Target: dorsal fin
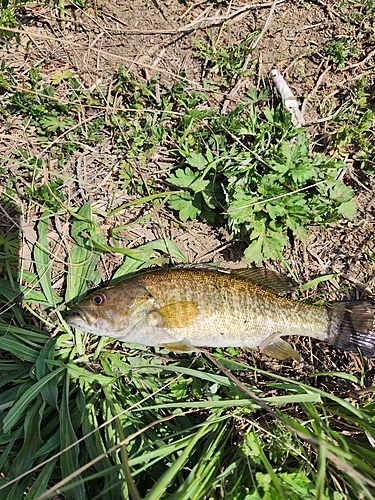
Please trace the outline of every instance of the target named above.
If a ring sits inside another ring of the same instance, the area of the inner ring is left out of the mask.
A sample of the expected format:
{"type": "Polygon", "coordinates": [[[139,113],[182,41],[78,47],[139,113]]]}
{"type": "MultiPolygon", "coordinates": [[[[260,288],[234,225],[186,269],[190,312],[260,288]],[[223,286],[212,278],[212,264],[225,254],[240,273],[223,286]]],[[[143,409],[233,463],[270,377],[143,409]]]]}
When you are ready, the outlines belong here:
{"type": "Polygon", "coordinates": [[[231,274],[247,279],[253,283],[269,289],[274,293],[280,296],[290,293],[296,290],[298,286],[294,281],[287,277],[281,276],[274,272],[261,267],[254,267],[252,268],[243,268],[231,270],[231,274]]]}

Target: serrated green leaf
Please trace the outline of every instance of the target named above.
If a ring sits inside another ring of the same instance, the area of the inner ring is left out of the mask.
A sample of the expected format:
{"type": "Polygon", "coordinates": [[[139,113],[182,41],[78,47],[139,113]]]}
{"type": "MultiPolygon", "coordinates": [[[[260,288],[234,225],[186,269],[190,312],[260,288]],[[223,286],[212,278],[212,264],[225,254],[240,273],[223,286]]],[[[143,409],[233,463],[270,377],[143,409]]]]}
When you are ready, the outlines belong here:
{"type": "Polygon", "coordinates": [[[194,172],[188,167],[186,167],[185,170],[179,169],[176,170],[175,173],[171,174],[168,181],[175,185],[179,187],[183,187],[191,189],[193,192],[197,193],[202,191],[206,188],[210,181],[204,179],[201,174],[194,172]]]}
{"type": "Polygon", "coordinates": [[[192,152],[190,156],[186,158],[186,162],[191,166],[196,168],[199,170],[203,170],[207,165],[207,159],[200,153],[196,153],[192,152]]]}
{"type": "Polygon", "coordinates": [[[330,197],[337,202],[345,203],[353,199],[354,194],[353,190],[349,187],[340,182],[335,181],[333,185],[330,189],[330,197]]]}
{"type": "Polygon", "coordinates": [[[344,217],[350,220],[352,220],[356,214],[357,210],[356,204],[352,201],[348,201],[339,205],[337,209],[340,214],[344,217]]]}
{"type": "Polygon", "coordinates": [[[254,240],[245,251],[245,256],[246,260],[251,259],[249,262],[259,262],[264,258],[276,259],[281,249],[287,244],[288,240],[287,236],[282,232],[281,228],[276,227],[273,220],[270,222],[266,231],[262,227],[262,223],[258,220],[251,235],[251,240],[254,240]]]}
{"type": "Polygon", "coordinates": [[[262,241],[259,239],[254,239],[250,244],[245,250],[244,253],[244,257],[247,261],[251,263],[251,262],[258,263],[262,261],[264,257],[262,249],[262,241]]]}
{"type": "Polygon", "coordinates": [[[227,212],[228,215],[231,219],[236,220],[243,222],[247,220],[251,220],[254,212],[254,205],[259,201],[259,197],[252,196],[248,196],[243,193],[236,191],[234,198],[235,198],[230,204],[230,206],[227,212]]]}
{"type": "Polygon", "coordinates": [[[283,205],[281,204],[271,204],[269,203],[265,205],[265,208],[267,213],[271,218],[272,219],[276,219],[285,215],[287,212],[283,205]]]}
{"type": "Polygon", "coordinates": [[[183,192],[181,195],[177,195],[173,196],[168,200],[168,204],[170,208],[179,212],[179,217],[183,222],[189,219],[195,219],[199,215],[201,211],[201,207],[194,205],[195,198],[193,198],[191,194],[187,192],[183,192]]]}
{"type": "Polygon", "coordinates": [[[39,119],[40,125],[46,130],[50,132],[55,132],[59,130],[63,131],[70,127],[75,123],[68,117],[57,116],[56,113],[52,115],[47,115],[39,119]]]}
{"type": "Polygon", "coordinates": [[[266,217],[261,216],[259,217],[258,215],[258,218],[251,221],[252,232],[249,239],[253,240],[265,234],[267,226],[267,221],[266,217]]]}

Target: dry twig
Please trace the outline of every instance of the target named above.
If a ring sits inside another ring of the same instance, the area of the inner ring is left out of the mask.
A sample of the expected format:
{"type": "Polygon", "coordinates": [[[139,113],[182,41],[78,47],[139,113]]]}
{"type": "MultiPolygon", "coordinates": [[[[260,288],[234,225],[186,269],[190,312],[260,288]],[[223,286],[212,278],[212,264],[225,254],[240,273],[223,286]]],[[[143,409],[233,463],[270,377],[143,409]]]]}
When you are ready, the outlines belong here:
{"type": "MultiPolygon", "coordinates": [[[[278,4],[282,3],[283,0],[274,0],[271,6],[269,14],[262,30],[258,37],[251,43],[250,48],[251,51],[256,48],[262,38],[268,29],[275,9],[278,4]]],[[[240,75],[237,80],[236,84],[228,95],[223,104],[222,113],[226,113],[228,106],[230,102],[237,93],[242,83],[243,77],[244,76],[240,75]]],[[[246,58],[242,67],[242,72],[245,72],[252,57],[252,53],[250,52],[246,58]]]]}

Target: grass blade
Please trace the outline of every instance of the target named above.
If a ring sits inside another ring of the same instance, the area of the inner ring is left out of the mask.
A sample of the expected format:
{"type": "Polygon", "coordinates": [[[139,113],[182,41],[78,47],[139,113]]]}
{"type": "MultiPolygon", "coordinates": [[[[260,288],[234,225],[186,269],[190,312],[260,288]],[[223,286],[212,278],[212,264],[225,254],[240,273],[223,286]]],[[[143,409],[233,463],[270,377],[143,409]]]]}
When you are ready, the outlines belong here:
{"type": "Polygon", "coordinates": [[[48,304],[53,308],[56,306],[56,296],[53,291],[52,287],[49,263],[48,239],[47,236],[49,218],[51,214],[47,208],[41,216],[37,226],[38,240],[35,245],[33,255],[39,283],[42,289],[48,304]]]}
{"type": "Polygon", "coordinates": [[[35,383],[31,383],[29,387],[16,402],[9,412],[5,417],[3,423],[3,428],[5,433],[10,431],[28,410],[28,404],[39,395],[40,392],[46,384],[47,384],[65,369],[61,367],[50,373],[35,383]]]}
{"type": "Polygon", "coordinates": [[[104,239],[101,233],[97,233],[95,229],[95,224],[92,220],[91,207],[91,203],[88,202],[80,208],[77,213],[79,217],[74,220],[72,224],[71,233],[75,243],[69,253],[68,260],[68,266],[67,283],[65,295],[65,301],[69,304],[73,301],[79,301],[87,292],[89,283],[93,282],[97,284],[101,281],[100,273],[96,270],[96,266],[100,258],[100,253],[96,251],[93,243],[94,237],[100,244],[104,239]]]}
{"type": "MultiPolygon", "coordinates": [[[[80,453],[79,446],[80,445],[70,446],[77,441],[77,437],[75,433],[71,417],[69,405],[69,388],[70,377],[68,372],[65,377],[60,409],[60,434],[61,450],[71,447],[63,453],[60,458],[60,465],[63,479],[64,477],[68,483],[69,479],[69,476],[77,470],[79,466],[78,458],[80,453]]],[[[74,498],[81,499],[85,498],[85,490],[80,475],[77,480],[81,480],[72,489],[72,495],[68,495],[68,498],[74,498]]]]}
{"type": "Polygon", "coordinates": [[[203,438],[203,436],[215,427],[215,424],[210,423],[206,423],[191,437],[190,441],[185,448],[181,453],[177,459],[167,470],[160,478],[154,486],[147,496],[147,500],[159,500],[164,494],[176,475],[177,475],[189,457],[197,443],[203,438]]]}

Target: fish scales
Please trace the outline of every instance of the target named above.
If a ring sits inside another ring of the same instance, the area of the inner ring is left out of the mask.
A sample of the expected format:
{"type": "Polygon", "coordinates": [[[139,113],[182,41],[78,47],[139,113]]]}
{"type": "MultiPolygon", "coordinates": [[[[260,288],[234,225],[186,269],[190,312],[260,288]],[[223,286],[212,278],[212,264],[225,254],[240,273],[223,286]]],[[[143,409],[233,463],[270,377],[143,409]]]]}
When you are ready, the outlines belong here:
{"type": "Polygon", "coordinates": [[[355,352],[360,348],[364,355],[375,356],[374,307],[370,301],[355,301],[319,306],[307,304],[281,296],[296,287],[290,281],[262,268],[255,268],[227,271],[203,267],[178,267],[176,268],[154,270],[136,275],[112,286],[94,292],[72,309],[78,314],[66,319],[70,325],[95,334],[109,336],[125,342],[153,346],[164,346],[173,351],[192,351],[204,347],[236,347],[257,348],[266,354],[281,359],[300,359],[299,355],[281,336],[298,335],[309,336],[355,352]]]}
{"type": "Polygon", "coordinates": [[[277,296],[270,291],[240,276],[202,270],[198,270],[193,276],[188,270],[178,269],[173,272],[166,271],[154,276],[148,273],[139,277],[139,282],[143,284],[162,307],[170,303],[177,303],[183,300],[198,303],[199,314],[193,322],[175,331],[179,342],[188,337],[192,345],[209,346],[223,347],[227,346],[255,348],[264,340],[264,336],[280,331],[285,335],[307,335],[322,339],[326,338],[328,330],[328,316],[326,308],[310,306],[285,298],[277,296]]]}

